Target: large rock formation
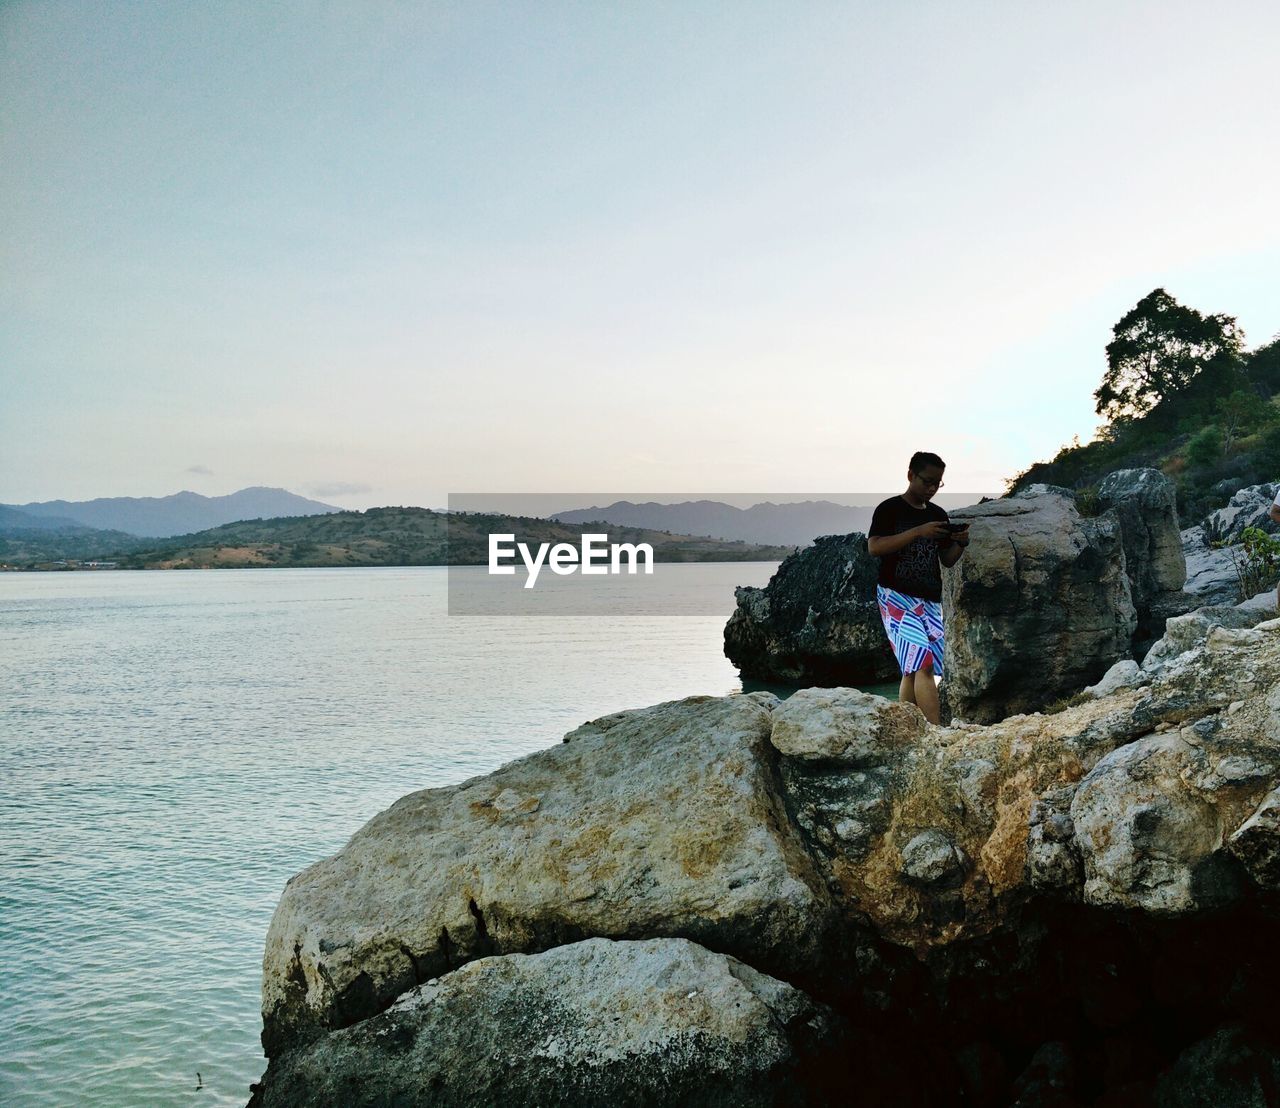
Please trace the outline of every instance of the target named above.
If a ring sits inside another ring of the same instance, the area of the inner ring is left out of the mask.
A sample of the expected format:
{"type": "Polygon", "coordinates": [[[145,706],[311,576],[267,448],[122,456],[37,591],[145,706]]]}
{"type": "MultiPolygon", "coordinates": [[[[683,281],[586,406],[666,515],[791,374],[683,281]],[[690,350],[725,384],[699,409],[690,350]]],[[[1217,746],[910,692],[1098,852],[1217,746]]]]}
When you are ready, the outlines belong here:
{"type": "Polygon", "coordinates": [[[253,1108],[317,1108],[428,1104],[442,1108],[537,1104],[587,1108],[605,1104],[635,1104],[650,1090],[655,1101],[729,1107],[804,1104],[802,1090],[834,1065],[829,1055],[842,1040],[839,1017],[798,990],[732,958],[679,938],[621,942],[594,938],[538,954],[482,958],[410,990],[387,1011],[287,1055],[252,1101],[253,1108]]]}
{"type": "Polygon", "coordinates": [[[1162,632],[1165,618],[1185,611],[1195,604],[1183,591],[1187,573],[1176,508],[1176,485],[1156,469],[1140,468],[1116,471],[1107,476],[1098,488],[1099,504],[1105,510],[1114,510],[1119,522],[1127,572],[1137,619],[1133,650],[1140,656],[1162,632]]]}
{"type": "MultiPolygon", "coordinates": [[[[696,1100],[721,1077],[733,1056],[749,1082],[771,1090],[781,1072],[795,1103],[831,1103],[831,1072],[802,1058],[846,1059],[834,1080],[854,1089],[868,1064],[901,1074],[899,1089],[863,1094],[865,1104],[1008,1104],[1016,1097],[1073,1095],[1088,1103],[1110,1090],[1113,1103],[1213,1103],[1211,1091],[1245,1079],[1225,1061],[1237,1042],[1272,1042],[1280,968],[1274,949],[1280,914],[1280,619],[1249,628],[1213,628],[1187,652],[1165,654],[1142,688],[1127,688],[1051,715],[1014,716],[991,726],[929,727],[916,709],[848,689],[805,689],[783,703],[766,694],[688,700],[606,717],[571,733],[566,743],[459,786],[409,795],[287,886],[272,926],[264,966],[264,1041],[273,1060],[259,1093],[260,1103],[413,1103],[426,1082],[440,1103],[462,1103],[463,1066],[510,1102],[573,1102],[586,1088],[631,1105],[674,1102],[651,1076],[666,1073],[676,1102],[696,1100]],[[632,944],[583,944],[589,939],[684,938],[698,943],[631,954],[632,944]],[[636,1048],[614,1068],[591,1069],[611,1042],[636,1048]],[[530,1059],[495,1077],[512,1051],[530,1059]],[[517,955],[564,949],[543,963],[517,955]],[[734,957],[778,982],[736,970],[734,957]],[[694,1008],[702,991],[725,1002],[694,1008]]],[[[1253,1048],[1250,1074],[1270,1072],[1267,1050],[1253,1048]]]]}
{"type": "Polygon", "coordinates": [[[767,972],[791,977],[814,964],[830,913],[829,896],[802,841],[783,812],[769,755],[771,693],[725,698],[701,697],[605,717],[570,733],[565,743],[454,787],[410,794],[369,822],[340,852],[290,880],[271,924],[264,963],[265,1044],[268,1053],[373,1015],[413,986],[480,956],[544,950],[593,935],[617,938],[686,937],[738,957],[767,972]]]}
{"type": "Polygon", "coordinates": [[[865,536],[856,533],[842,536],[825,536],[785,559],[765,588],[740,587],[735,591],[737,606],[724,631],[724,652],[746,678],[790,684],[857,685],[897,679],[898,670],[882,626],[875,598],[878,561],[867,553],[865,536]]]}
{"type": "Polygon", "coordinates": [[[1242,556],[1239,540],[1244,528],[1255,527],[1274,534],[1280,527],[1269,519],[1269,510],[1279,485],[1264,484],[1238,489],[1225,507],[1209,514],[1200,524],[1182,531],[1181,538],[1187,570],[1186,592],[1193,595],[1199,605],[1232,605],[1241,600],[1241,583],[1235,561],[1242,556]]]}
{"type": "Polygon", "coordinates": [[[944,575],[944,610],[947,620],[944,691],[952,713],[967,720],[991,722],[1016,712],[1034,710],[1097,681],[1115,661],[1128,655],[1137,621],[1125,560],[1120,524],[1113,512],[1097,518],[1082,518],[1069,491],[1037,484],[1014,497],[993,501],[953,513],[952,519],[970,522],[970,547],[956,567],[944,575]]]}

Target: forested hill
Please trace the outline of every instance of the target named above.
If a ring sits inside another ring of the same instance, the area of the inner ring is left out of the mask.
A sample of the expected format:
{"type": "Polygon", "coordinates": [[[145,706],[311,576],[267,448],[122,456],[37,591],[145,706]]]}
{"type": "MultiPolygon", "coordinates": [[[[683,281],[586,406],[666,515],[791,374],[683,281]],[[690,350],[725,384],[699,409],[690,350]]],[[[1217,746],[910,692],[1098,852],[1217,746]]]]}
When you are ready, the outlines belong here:
{"type": "Polygon", "coordinates": [[[312,516],[238,522],[189,535],[154,541],[144,550],[100,551],[96,556],[113,560],[122,568],[226,568],[260,566],[299,567],[458,565],[487,564],[489,533],[514,533],[517,540],[530,544],[566,542],[578,545],[581,533],[608,533],[612,542],[651,543],[656,561],[704,561],[779,560],[791,552],[791,547],[764,546],[694,537],[638,528],[559,524],[545,519],[483,514],[447,514],[414,507],[387,507],[312,516]]]}
{"type": "Polygon", "coordinates": [[[1107,371],[1095,395],[1098,414],[1108,419],[1093,442],[1066,446],[1050,461],[1035,464],[1008,483],[1010,493],[1037,482],[1072,488],[1087,506],[1101,479],[1116,469],[1150,466],[1161,470],[1176,481],[1179,517],[1188,523],[1223,505],[1242,486],[1280,480],[1280,336],[1251,351],[1244,351],[1244,337],[1232,316],[1203,314],[1178,303],[1162,289],[1153,290],[1116,324],[1107,348],[1107,371]]]}

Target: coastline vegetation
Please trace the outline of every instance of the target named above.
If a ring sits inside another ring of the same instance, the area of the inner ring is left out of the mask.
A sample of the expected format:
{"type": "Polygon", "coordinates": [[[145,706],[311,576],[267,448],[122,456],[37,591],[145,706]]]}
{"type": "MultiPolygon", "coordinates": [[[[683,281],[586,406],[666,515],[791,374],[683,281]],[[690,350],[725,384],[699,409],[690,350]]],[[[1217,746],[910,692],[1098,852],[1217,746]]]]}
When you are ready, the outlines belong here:
{"type": "Polygon", "coordinates": [[[193,534],[162,539],[142,539],[110,532],[106,541],[75,535],[74,550],[58,541],[60,536],[42,534],[38,545],[21,546],[22,540],[0,541],[0,560],[16,568],[44,569],[77,568],[86,560],[109,560],[122,569],[185,569],[208,568],[479,565],[488,563],[488,534],[511,533],[530,545],[565,542],[577,545],[583,532],[608,532],[610,542],[649,543],[658,562],[739,561],[768,561],[784,559],[795,547],[762,545],[597,523],[567,524],[540,518],[474,513],[444,513],[416,507],[383,507],[361,511],[235,522],[193,534]]]}
{"type": "Polygon", "coordinates": [[[1094,396],[1097,414],[1106,419],[1092,442],[1065,445],[1051,461],[1035,463],[1007,483],[1010,494],[1037,482],[1074,489],[1083,510],[1096,501],[1099,482],[1111,471],[1137,467],[1156,467],[1175,481],[1180,519],[1195,520],[1224,505],[1240,487],[1274,481],[1280,474],[1280,335],[1251,352],[1244,351],[1244,335],[1233,316],[1203,314],[1178,302],[1159,287],[1147,295],[1116,323],[1106,350],[1107,370],[1094,396]]]}

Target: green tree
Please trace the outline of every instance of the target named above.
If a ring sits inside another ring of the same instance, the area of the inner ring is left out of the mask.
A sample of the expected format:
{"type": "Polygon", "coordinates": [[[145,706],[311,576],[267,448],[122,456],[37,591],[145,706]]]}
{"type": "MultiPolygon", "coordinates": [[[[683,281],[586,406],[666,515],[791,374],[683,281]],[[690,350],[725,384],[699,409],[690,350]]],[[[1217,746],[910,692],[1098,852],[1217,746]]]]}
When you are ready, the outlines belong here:
{"type": "Polygon", "coordinates": [[[1222,456],[1224,449],[1224,441],[1222,432],[1216,425],[1204,428],[1191,438],[1185,449],[1186,460],[1192,467],[1204,467],[1210,465],[1222,456]]]}
{"type": "Polygon", "coordinates": [[[1111,420],[1122,420],[1144,415],[1165,399],[1186,388],[1193,378],[1211,363],[1224,358],[1234,362],[1239,358],[1243,336],[1234,318],[1223,314],[1206,315],[1180,304],[1163,289],[1158,287],[1137,303],[1113,328],[1113,338],[1106,348],[1108,370],[1094,395],[1097,414],[1111,420]]]}
{"type": "Polygon", "coordinates": [[[1230,452],[1237,436],[1242,432],[1246,431],[1256,422],[1260,407],[1265,403],[1255,395],[1243,390],[1236,390],[1218,402],[1217,411],[1223,432],[1223,453],[1230,452]]]}

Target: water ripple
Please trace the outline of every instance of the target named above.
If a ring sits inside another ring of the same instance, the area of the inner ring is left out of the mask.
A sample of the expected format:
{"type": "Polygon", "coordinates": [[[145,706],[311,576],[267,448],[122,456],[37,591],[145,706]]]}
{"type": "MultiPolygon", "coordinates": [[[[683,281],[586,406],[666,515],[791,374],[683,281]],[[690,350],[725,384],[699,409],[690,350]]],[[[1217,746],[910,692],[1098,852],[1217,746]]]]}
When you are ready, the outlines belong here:
{"type": "Polygon", "coordinates": [[[339,848],[369,817],[408,791],[456,782],[558,741],[563,732],[596,715],[697,693],[725,694],[739,685],[720,648],[734,584],[763,584],[771,565],[683,566],[726,600],[723,616],[677,619],[446,618],[443,570],[257,570],[193,573],[0,574],[0,773],[9,786],[0,802],[0,1020],[0,1103],[13,1106],[242,1105],[264,1065],[258,1041],[262,944],[283,883],[298,870],[339,848]]]}

